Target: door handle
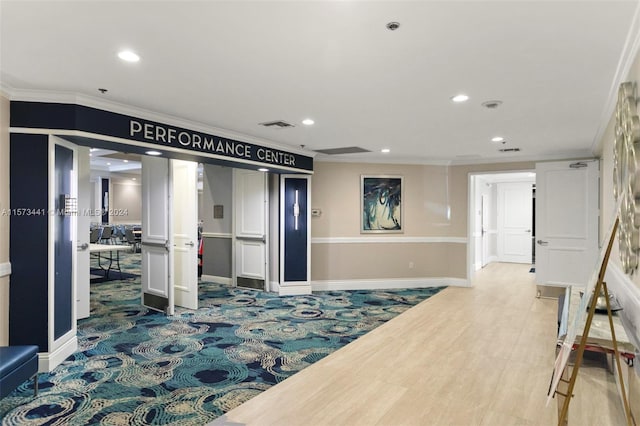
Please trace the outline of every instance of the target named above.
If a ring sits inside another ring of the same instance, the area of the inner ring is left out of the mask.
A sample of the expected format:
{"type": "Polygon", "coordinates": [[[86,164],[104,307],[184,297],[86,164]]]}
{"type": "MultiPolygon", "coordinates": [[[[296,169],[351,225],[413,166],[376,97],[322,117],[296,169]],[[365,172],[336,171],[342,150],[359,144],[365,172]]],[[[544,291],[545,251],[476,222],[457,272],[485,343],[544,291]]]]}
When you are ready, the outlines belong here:
{"type": "Polygon", "coordinates": [[[85,251],[88,247],[89,249],[89,244],[87,243],[83,243],[85,244],[79,245],[78,244],[77,249],[81,251],[85,251]]]}
{"type": "Polygon", "coordinates": [[[537,239],[537,244],[542,245],[540,246],[544,246],[548,245],[548,241],[544,241],[539,239],[538,241],[537,239]]]}
{"type": "Polygon", "coordinates": [[[247,241],[253,241],[266,242],[265,236],[236,236],[237,241],[238,240],[247,241]]]}
{"type": "Polygon", "coordinates": [[[166,251],[170,251],[170,248],[169,241],[164,242],[166,243],[162,243],[158,242],[157,243],[147,242],[141,242],[141,246],[146,247],[164,248],[166,251]]]}
{"type": "Polygon", "coordinates": [[[185,243],[185,247],[186,246],[194,247],[195,245],[193,241],[188,242],[190,243],[185,243]]]}

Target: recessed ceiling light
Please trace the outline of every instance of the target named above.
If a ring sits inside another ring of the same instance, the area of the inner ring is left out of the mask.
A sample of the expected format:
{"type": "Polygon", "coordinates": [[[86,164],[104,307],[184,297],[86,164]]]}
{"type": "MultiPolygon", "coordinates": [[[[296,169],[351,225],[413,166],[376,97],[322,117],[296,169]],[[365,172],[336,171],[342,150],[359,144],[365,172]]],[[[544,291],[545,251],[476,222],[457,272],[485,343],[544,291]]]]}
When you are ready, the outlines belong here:
{"type": "Polygon", "coordinates": [[[503,142],[505,140],[504,137],[498,136],[491,138],[492,143],[493,142],[503,142]]]}
{"type": "Polygon", "coordinates": [[[89,156],[92,157],[92,154],[90,152],[89,156]]]}
{"type": "Polygon", "coordinates": [[[381,153],[389,153],[390,151],[390,149],[388,148],[383,148],[385,149],[381,149],[381,153]]]}
{"type": "Polygon", "coordinates": [[[267,172],[270,170],[266,168],[259,168],[258,171],[263,172],[267,172]]]}
{"type": "Polygon", "coordinates": [[[97,148],[90,148],[90,152],[93,152],[97,150],[97,148]]]}
{"type": "Polygon", "coordinates": [[[124,163],[128,163],[129,161],[130,160],[125,160],[127,159],[123,160],[124,163]]]}
{"type": "Polygon", "coordinates": [[[458,103],[465,102],[469,100],[469,96],[465,94],[459,94],[452,97],[451,98],[452,101],[458,103]]]}
{"type": "Polygon", "coordinates": [[[158,156],[162,155],[162,153],[157,151],[152,150],[150,151],[146,151],[145,154],[148,155],[154,156],[158,156]]]}
{"type": "Polygon", "coordinates": [[[130,180],[135,181],[136,181],[136,178],[133,178],[130,180]]]}
{"type": "Polygon", "coordinates": [[[119,51],[118,56],[119,58],[127,62],[138,62],[140,59],[139,55],[129,50],[119,51]]]}
{"type": "Polygon", "coordinates": [[[109,162],[105,163],[109,166],[112,164],[109,162]]]}
{"type": "Polygon", "coordinates": [[[312,125],[314,124],[314,120],[313,120],[309,118],[302,120],[302,124],[307,125],[312,125]]]}

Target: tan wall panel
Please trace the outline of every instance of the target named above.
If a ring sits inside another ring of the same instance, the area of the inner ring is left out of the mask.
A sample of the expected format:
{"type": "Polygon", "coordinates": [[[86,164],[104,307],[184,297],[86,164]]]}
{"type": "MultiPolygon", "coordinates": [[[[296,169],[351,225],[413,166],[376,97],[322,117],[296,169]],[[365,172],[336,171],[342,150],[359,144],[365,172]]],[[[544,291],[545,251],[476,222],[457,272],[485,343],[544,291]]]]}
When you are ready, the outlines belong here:
{"type": "Polygon", "coordinates": [[[127,214],[112,215],[110,218],[111,223],[141,223],[141,210],[142,202],[141,185],[125,182],[123,183],[112,183],[111,206],[111,210],[115,213],[121,213],[126,212],[127,214]]]}
{"type": "Polygon", "coordinates": [[[447,181],[448,168],[443,166],[401,165],[387,164],[335,163],[315,162],[312,188],[312,207],[322,209],[322,216],[312,218],[312,237],[350,237],[361,236],[360,230],[361,222],[360,187],[361,175],[398,175],[403,176],[403,235],[408,236],[441,236],[450,235],[447,208],[450,188],[447,181]]]}
{"type": "MultiPolygon", "coordinates": [[[[467,237],[468,199],[468,176],[470,172],[516,171],[535,169],[535,162],[487,164],[456,166],[337,163],[315,162],[312,188],[312,207],[322,209],[321,217],[312,217],[312,234],[313,238],[368,237],[372,234],[360,234],[360,175],[401,175],[404,179],[402,207],[404,211],[403,234],[388,234],[394,237],[467,237]]],[[[443,277],[466,278],[466,257],[467,245],[459,243],[434,243],[352,244],[330,243],[312,245],[312,280],[324,280],[443,277]],[[413,270],[407,267],[412,258],[415,264],[413,270]]],[[[383,238],[386,234],[373,234],[383,238]]]]}
{"type": "MultiPolygon", "coordinates": [[[[9,207],[9,100],[0,95],[0,263],[4,263],[9,261],[9,216],[1,214],[2,210],[9,207]]],[[[8,344],[9,299],[9,277],[0,278],[0,346],[8,344]]]]}
{"type": "Polygon", "coordinates": [[[312,280],[346,280],[353,279],[418,278],[441,277],[464,278],[466,274],[465,264],[466,260],[466,244],[452,243],[392,243],[388,244],[374,243],[351,243],[347,244],[312,244],[312,280]],[[413,262],[413,268],[409,268],[409,262],[413,262]]]}

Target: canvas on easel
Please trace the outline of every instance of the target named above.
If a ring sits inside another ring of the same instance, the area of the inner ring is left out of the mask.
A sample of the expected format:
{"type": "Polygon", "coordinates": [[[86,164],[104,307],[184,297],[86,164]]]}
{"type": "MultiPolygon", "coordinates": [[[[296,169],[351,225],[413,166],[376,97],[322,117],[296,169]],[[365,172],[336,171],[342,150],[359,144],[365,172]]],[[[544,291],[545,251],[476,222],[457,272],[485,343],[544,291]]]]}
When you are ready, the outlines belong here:
{"type": "Polygon", "coordinates": [[[597,295],[603,292],[605,297],[612,342],[619,380],[622,391],[622,398],[628,426],[633,425],[628,399],[626,394],[620,361],[620,354],[617,343],[608,291],[604,278],[613,243],[620,220],[616,218],[611,231],[609,241],[601,261],[595,287],[588,285],[583,295],[580,305],[579,312],[575,319],[583,317],[588,300],[590,300],[587,317],[582,335],[576,351],[576,359],[571,374],[571,378],[567,381],[562,378],[562,374],[567,365],[568,358],[574,345],[577,334],[577,322],[574,320],[572,333],[568,333],[563,343],[556,362],[549,394],[549,399],[557,394],[563,397],[562,406],[558,419],[558,425],[566,425],[569,406],[586,346],[589,333],[597,303],[597,295]],[[559,382],[567,383],[566,393],[558,390],[559,382]]]}

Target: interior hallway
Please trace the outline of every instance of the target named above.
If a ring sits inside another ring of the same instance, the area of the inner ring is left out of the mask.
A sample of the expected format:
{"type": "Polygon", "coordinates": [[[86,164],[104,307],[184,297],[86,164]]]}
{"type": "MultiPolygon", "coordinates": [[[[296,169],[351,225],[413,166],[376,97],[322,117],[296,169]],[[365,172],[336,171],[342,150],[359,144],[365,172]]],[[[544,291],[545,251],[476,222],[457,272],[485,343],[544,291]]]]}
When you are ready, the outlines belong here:
{"type": "MultiPolygon", "coordinates": [[[[217,419],[213,424],[296,425],[551,425],[558,423],[555,400],[546,408],[546,395],[555,358],[557,299],[537,299],[533,273],[528,273],[530,265],[493,263],[477,273],[473,288],[448,288],[290,378],[217,419]]],[[[581,369],[569,415],[569,425],[619,425],[625,423],[612,375],[599,365],[581,369]]]]}

